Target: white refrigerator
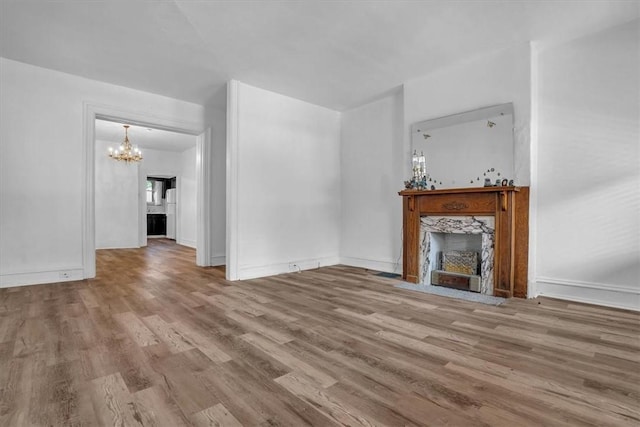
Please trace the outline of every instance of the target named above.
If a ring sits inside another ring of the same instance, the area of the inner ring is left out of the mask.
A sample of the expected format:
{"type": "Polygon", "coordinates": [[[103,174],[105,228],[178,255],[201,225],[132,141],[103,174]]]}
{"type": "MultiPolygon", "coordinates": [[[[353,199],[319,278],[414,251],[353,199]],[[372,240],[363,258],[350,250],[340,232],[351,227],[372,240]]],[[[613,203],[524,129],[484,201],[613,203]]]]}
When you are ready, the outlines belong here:
{"type": "Polygon", "coordinates": [[[170,239],[176,239],[176,214],[177,198],[176,189],[168,189],[166,192],[166,237],[170,239]]]}

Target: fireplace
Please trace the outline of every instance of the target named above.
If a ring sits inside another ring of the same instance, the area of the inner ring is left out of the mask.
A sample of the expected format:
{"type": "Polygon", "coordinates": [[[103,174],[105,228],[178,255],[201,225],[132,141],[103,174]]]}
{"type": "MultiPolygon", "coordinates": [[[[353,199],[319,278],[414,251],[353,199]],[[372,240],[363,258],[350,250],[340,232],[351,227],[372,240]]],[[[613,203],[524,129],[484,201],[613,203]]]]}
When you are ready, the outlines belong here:
{"type": "Polygon", "coordinates": [[[429,284],[435,278],[440,284],[503,297],[527,297],[528,221],[528,187],[484,187],[479,188],[436,190],[406,190],[399,193],[403,198],[403,279],[410,282],[429,284]],[[442,268],[445,253],[452,259],[467,259],[466,267],[455,266],[455,262],[449,263],[453,268],[442,268]],[[468,266],[473,264],[473,253],[478,258],[479,267],[474,274],[469,274],[468,266]]]}

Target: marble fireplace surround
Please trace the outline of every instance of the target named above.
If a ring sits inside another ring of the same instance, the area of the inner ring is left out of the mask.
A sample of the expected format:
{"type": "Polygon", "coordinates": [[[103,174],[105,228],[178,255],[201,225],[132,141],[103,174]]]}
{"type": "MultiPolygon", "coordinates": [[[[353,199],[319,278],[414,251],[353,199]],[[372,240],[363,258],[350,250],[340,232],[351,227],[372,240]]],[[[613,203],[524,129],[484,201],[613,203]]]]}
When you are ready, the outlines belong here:
{"type": "Polygon", "coordinates": [[[482,240],[481,263],[481,286],[480,293],[489,295],[493,295],[493,274],[495,237],[495,218],[491,216],[438,216],[433,215],[420,217],[420,251],[418,283],[431,285],[432,256],[431,252],[432,246],[432,233],[449,233],[456,234],[481,235],[482,240]]]}

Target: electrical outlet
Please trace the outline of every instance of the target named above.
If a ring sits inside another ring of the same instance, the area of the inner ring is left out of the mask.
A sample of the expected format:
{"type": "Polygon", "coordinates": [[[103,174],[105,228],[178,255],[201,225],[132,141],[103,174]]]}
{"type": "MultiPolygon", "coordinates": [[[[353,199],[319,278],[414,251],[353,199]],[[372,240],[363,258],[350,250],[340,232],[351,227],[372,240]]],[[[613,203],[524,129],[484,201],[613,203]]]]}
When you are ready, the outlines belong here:
{"type": "Polygon", "coordinates": [[[67,279],[71,277],[71,272],[67,271],[60,271],[59,274],[59,278],[63,279],[67,279]]]}
{"type": "Polygon", "coordinates": [[[289,263],[289,269],[290,271],[294,271],[301,272],[301,270],[300,266],[295,263],[289,263]]]}

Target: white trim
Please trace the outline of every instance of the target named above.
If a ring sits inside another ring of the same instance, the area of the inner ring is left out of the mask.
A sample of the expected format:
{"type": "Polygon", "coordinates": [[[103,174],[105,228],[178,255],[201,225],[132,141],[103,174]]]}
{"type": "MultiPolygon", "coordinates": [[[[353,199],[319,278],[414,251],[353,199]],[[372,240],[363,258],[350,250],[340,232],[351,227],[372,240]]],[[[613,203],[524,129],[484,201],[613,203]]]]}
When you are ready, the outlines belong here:
{"type": "Polygon", "coordinates": [[[388,261],[383,261],[375,260],[353,257],[340,257],[339,263],[344,265],[362,268],[370,270],[392,273],[400,273],[397,271],[400,266],[394,262],[388,261]]]}
{"type": "Polygon", "coordinates": [[[226,162],[226,246],[225,250],[226,266],[226,279],[231,281],[240,279],[238,261],[238,186],[239,166],[238,157],[239,131],[239,83],[235,80],[229,80],[227,87],[227,140],[226,153],[227,157],[226,162]]]}
{"type": "Polygon", "coordinates": [[[49,271],[44,271],[4,274],[0,275],[0,288],[4,288],[22,286],[73,281],[83,280],[84,270],[82,267],[75,267],[71,268],[49,271]],[[63,274],[69,277],[62,277],[63,274]]]}
{"type": "MultiPolygon", "coordinates": [[[[197,246],[197,242],[192,240],[184,239],[185,240],[181,239],[180,240],[176,240],[176,243],[180,245],[185,246],[196,249],[197,246]]],[[[207,263],[207,267],[208,266],[212,265],[209,263],[211,262],[207,263]]]]}
{"type": "Polygon", "coordinates": [[[618,292],[634,294],[640,295],[640,288],[634,288],[616,285],[594,282],[590,282],[570,280],[546,277],[537,277],[535,281],[558,285],[567,286],[605,290],[608,290],[618,292]]]}
{"type": "Polygon", "coordinates": [[[238,273],[239,279],[237,280],[244,280],[270,276],[287,273],[315,269],[322,267],[340,264],[339,263],[340,259],[337,257],[327,257],[294,261],[287,263],[280,263],[267,265],[257,266],[242,267],[238,273]]]}
{"type": "MultiPolygon", "coordinates": [[[[211,129],[197,123],[180,121],[173,118],[157,116],[152,114],[127,110],[117,107],[83,102],[83,146],[84,164],[82,180],[82,222],[83,278],[93,278],[96,274],[95,247],[95,122],[97,118],[127,123],[198,136],[198,143],[201,147],[199,152],[207,156],[202,159],[201,168],[206,170],[197,175],[197,181],[210,174],[211,164],[211,129]]],[[[210,218],[210,210],[208,205],[203,207],[199,220],[197,231],[198,235],[209,230],[210,218]]],[[[210,180],[204,180],[200,187],[208,202],[211,185],[210,180]]],[[[208,245],[210,237],[207,233],[200,237],[204,245],[208,245]]],[[[205,261],[209,260],[208,251],[208,246],[203,250],[207,251],[205,261]]]]}
{"type": "Polygon", "coordinates": [[[538,295],[566,300],[612,307],[640,311],[640,289],[607,284],[567,280],[543,277],[538,277],[536,280],[538,295]]]}
{"type": "Polygon", "coordinates": [[[223,255],[219,255],[221,256],[212,256],[211,258],[210,265],[213,266],[221,266],[226,264],[225,256],[223,255]]]}
{"type": "MultiPolygon", "coordinates": [[[[211,129],[209,126],[205,131],[198,136],[196,144],[196,216],[197,229],[196,230],[196,265],[201,266],[210,266],[211,239],[210,227],[211,221],[210,209],[211,205],[211,170],[212,166],[211,151],[211,129]]],[[[176,219],[181,220],[178,216],[176,219]]]]}
{"type": "MultiPolygon", "coordinates": [[[[113,247],[109,246],[105,246],[97,247],[96,250],[100,250],[107,249],[105,250],[116,249],[138,249],[141,247],[139,246],[134,245],[132,246],[127,246],[120,245],[113,247]]],[[[157,236],[160,237],[165,237],[163,236],[157,236]]]]}
{"type": "Polygon", "coordinates": [[[529,238],[528,257],[527,298],[534,298],[537,294],[537,285],[535,280],[537,268],[537,215],[538,193],[538,170],[539,122],[539,44],[533,41],[530,45],[530,143],[529,152],[530,156],[529,205],[529,221],[528,228],[529,238]]]}
{"type": "MultiPolygon", "coordinates": [[[[175,235],[174,240],[177,242],[180,238],[182,234],[182,206],[181,195],[183,190],[182,185],[182,179],[181,175],[176,175],[176,186],[177,194],[176,199],[175,230],[175,235]]],[[[196,212],[196,222],[197,220],[197,210],[196,212]]],[[[196,234],[198,231],[196,228],[196,234]]],[[[197,199],[196,202],[197,205],[197,199]]]]}
{"type": "Polygon", "coordinates": [[[138,226],[138,241],[140,247],[147,247],[147,213],[146,190],[146,184],[147,176],[143,168],[139,167],[138,170],[138,226]]]}
{"type": "Polygon", "coordinates": [[[86,103],[83,106],[83,148],[84,160],[81,203],[82,209],[82,246],[83,278],[92,278],[96,276],[95,245],[95,123],[97,112],[100,108],[86,103]]]}

